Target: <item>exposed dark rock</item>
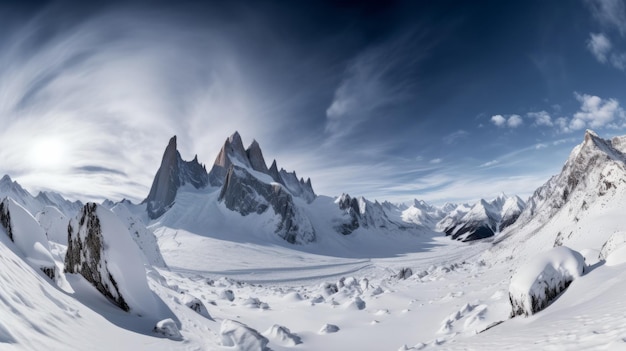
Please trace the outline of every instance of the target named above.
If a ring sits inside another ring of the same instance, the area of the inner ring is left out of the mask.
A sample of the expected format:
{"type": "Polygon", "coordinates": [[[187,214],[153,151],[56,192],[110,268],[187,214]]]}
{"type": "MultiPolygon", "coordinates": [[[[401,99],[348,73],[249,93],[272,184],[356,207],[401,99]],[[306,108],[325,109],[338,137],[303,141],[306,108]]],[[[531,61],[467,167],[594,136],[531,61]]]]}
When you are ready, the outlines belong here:
{"type": "Polygon", "coordinates": [[[233,164],[233,159],[241,163],[246,167],[251,167],[246,151],[243,146],[241,138],[238,132],[236,132],[228,138],[227,138],[215,161],[213,166],[209,174],[209,181],[212,186],[221,186],[224,182],[229,169],[233,164]]]}
{"type": "Polygon", "coordinates": [[[209,178],[205,167],[198,162],[197,156],[191,161],[183,161],[177,149],[176,135],[170,139],[163,156],[161,165],[155,177],[148,196],[142,203],[147,203],[147,209],[149,217],[153,219],[157,218],[163,214],[174,202],[178,189],[182,186],[188,183],[193,185],[197,189],[207,186],[209,182],[209,178]]]}
{"type": "Polygon", "coordinates": [[[394,277],[399,280],[405,280],[412,276],[413,274],[413,272],[411,268],[405,267],[403,268],[401,268],[401,269],[394,277]]]}
{"type": "Polygon", "coordinates": [[[97,205],[94,203],[87,203],[82,209],[78,223],[70,223],[68,227],[68,247],[65,259],[65,266],[64,271],[67,273],[79,273],[101,293],[108,298],[125,311],[129,311],[130,307],[124,299],[120,292],[114,277],[109,272],[103,254],[103,242],[102,231],[99,218],[96,212],[97,205]]]}
{"type": "Polygon", "coordinates": [[[253,170],[257,171],[268,174],[268,169],[266,164],[260,147],[257,141],[253,140],[252,144],[246,150],[246,155],[248,159],[253,170]]]}
{"type": "Polygon", "coordinates": [[[336,202],[341,210],[345,211],[349,218],[347,222],[341,223],[335,227],[338,232],[345,235],[351,234],[355,230],[360,227],[367,228],[391,228],[406,229],[407,226],[390,220],[385,210],[384,206],[377,201],[371,202],[362,197],[353,199],[350,195],[343,193],[336,202]]]}
{"type": "Polygon", "coordinates": [[[8,204],[6,201],[2,201],[1,203],[0,201],[0,222],[5,229],[5,230],[11,241],[14,241],[13,236],[13,231],[11,223],[10,210],[9,212],[8,204]]]}
{"type": "Polygon", "coordinates": [[[293,202],[292,196],[280,185],[268,184],[260,181],[245,169],[233,165],[229,170],[219,196],[218,200],[223,202],[228,209],[238,212],[244,216],[254,213],[261,214],[271,207],[281,219],[276,229],[276,234],[290,243],[307,243],[315,240],[315,231],[307,218],[301,215],[293,202]]]}

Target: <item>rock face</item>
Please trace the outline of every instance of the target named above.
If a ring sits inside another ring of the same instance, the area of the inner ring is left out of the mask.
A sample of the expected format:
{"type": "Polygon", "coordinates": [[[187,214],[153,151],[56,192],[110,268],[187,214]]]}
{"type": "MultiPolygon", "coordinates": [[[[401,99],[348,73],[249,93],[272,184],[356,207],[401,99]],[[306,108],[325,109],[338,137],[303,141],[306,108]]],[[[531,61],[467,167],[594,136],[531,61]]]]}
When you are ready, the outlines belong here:
{"type": "Polygon", "coordinates": [[[336,226],[337,231],[345,235],[351,234],[355,230],[360,227],[367,228],[382,228],[405,229],[408,224],[402,224],[391,220],[387,214],[384,206],[377,201],[372,202],[362,197],[357,198],[353,198],[348,194],[343,193],[335,202],[339,207],[339,209],[343,210],[348,220],[336,226]]]}
{"type": "Polygon", "coordinates": [[[260,181],[244,168],[231,165],[224,182],[218,200],[223,202],[228,209],[238,212],[244,216],[254,213],[261,214],[271,208],[281,218],[275,233],[288,242],[301,244],[315,241],[315,232],[312,225],[306,216],[302,215],[294,203],[292,195],[279,184],[270,184],[260,181]]]}
{"type": "Polygon", "coordinates": [[[144,312],[149,313],[156,309],[153,295],[148,287],[145,270],[141,258],[141,253],[124,226],[113,212],[95,203],[87,203],[82,209],[77,218],[71,221],[68,227],[68,247],[65,259],[65,272],[80,274],[101,293],[126,312],[133,309],[140,313],[144,312]]]}
{"type": "Polygon", "coordinates": [[[518,218],[525,207],[525,202],[516,196],[510,197],[503,194],[491,201],[487,201],[483,199],[468,209],[466,205],[462,205],[442,219],[437,225],[438,229],[444,232],[453,239],[463,241],[471,241],[491,237],[514,223],[518,218]]]}
{"type": "Polygon", "coordinates": [[[147,204],[147,210],[150,218],[155,219],[162,215],[174,202],[178,189],[185,184],[191,184],[197,189],[205,187],[209,184],[209,177],[204,166],[199,163],[196,156],[192,161],[183,161],[177,149],[176,135],[170,139],[163,156],[161,165],[155,177],[148,196],[143,202],[147,204]]]}
{"type": "Polygon", "coordinates": [[[209,178],[211,186],[223,186],[230,169],[233,166],[258,172],[270,176],[265,182],[275,182],[284,186],[292,195],[303,199],[309,203],[315,199],[316,195],[312,187],[311,180],[298,179],[295,172],[288,172],[283,169],[279,171],[275,159],[269,169],[266,165],[261,148],[255,139],[248,148],[244,149],[241,137],[237,131],[234,134],[227,138],[215,161],[213,166],[209,174],[209,178]]]}

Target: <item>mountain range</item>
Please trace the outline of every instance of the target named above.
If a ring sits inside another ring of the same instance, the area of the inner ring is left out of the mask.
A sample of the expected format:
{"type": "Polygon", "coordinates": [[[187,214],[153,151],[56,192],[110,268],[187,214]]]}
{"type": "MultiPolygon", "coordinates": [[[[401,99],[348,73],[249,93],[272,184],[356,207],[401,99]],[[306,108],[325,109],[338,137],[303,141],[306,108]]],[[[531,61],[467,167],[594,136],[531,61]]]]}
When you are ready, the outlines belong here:
{"type": "MultiPolygon", "coordinates": [[[[449,204],[434,206],[418,199],[408,204],[373,201],[344,193],[336,197],[315,194],[311,179],[298,178],[295,171],[280,170],[275,159],[268,168],[260,144],[253,140],[246,149],[237,131],[226,139],[212,166],[208,167],[194,157],[190,162],[182,159],[175,136],[169,140],[148,195],[141,203],[104,201],[100,204],[69,201],[53,191],[32,195],[7,175],[0,179],[0,275],[0,301],[5,301],[7,322],[0,321],[0,344],[26,343],[32,336],[34,350],[48,342],[47,334],[68,343],[65,330],[50,330],[42,325],[60,323],[88,334],[94,326],[141,344],[158,335],[173,344],[158,344],[162,350],[185,340],[200,348],[235,347],[244,350],[266,350],[270,340],[278,350],[304,342],[316,345],[313,339],[342,330],[335,324],[326,324],[316,333],[305,332],[303,339],[282,325],[274,325],[264,334],[236,319],[260,324],[258,313],[278,313],[282,304],[290,306],[283,318],[293,314],[314,311],[311,318],[318,321],[336,308],[351,316],[366,310],[377,323],[396,313],[407,316],[412,308],[437,315],[412,295],[431,286],[428,305],[456,306],[456,298],[476,298],[444,320],[431,344],[435,346],[461,335],[474,335],[505,322],[510,309],[503,289],[488,290],[509,282],[510,272],[533,260],[533,255],[561,245],[580,251],[587,267],[596,267],[602,259],[612,263],[626,241],[622,218],[626,207],[626,136],[606,140],[587,130],[582,143],[572,150],[561,171],[536,190],[527,201],[503,193],[494,199],[481,199],[473,204],[449,204]],[[482,282],[473,293],[465,288],[475,281],[482,282]],[[205,344],[199,336],[209,330],[213,333],[205,344]],[[406,297],[409,308],[391,303],[406,297]],[[34,337],[28,331],[35,327],[45,331],[34,337]],[[55,316],[42,324],[37,321],[45,315],[55,316]],[[395,306],[393,314],[389,309],[369,306],[395,306]],[[272,300],[272,305],[260,299],[259,295],[272,300]],[[433,297],[445,290],[445,296],[433,297]]],[[[590,287],[574,296],[584,297],[590,287]]],[[[93,345],[87,338],[76,342],[93,345]]],[[[303,330],[311,326],[296,324],[303,330]]]]}

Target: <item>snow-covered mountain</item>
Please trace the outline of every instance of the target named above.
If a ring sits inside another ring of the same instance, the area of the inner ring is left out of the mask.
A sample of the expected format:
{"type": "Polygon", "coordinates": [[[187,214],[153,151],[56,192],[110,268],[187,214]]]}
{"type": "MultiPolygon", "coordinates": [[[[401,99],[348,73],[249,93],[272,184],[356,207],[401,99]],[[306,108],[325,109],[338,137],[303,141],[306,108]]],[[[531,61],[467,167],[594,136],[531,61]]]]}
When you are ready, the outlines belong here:
{"type": "Polygon", "coordinates": [[[298,178],[295,172],[278,169],[276,159],[267,167],[260,145],[255,140],[245,149],[240,134],[236,132],[226,139],[207,177],[203,167],[194,166],[196,179],[208,179],[208,183],[192,183],[193,187],[183,187],[184,183],[189,181],[180,177],[182,166],[176,166],[184,163],[176,149],[176,139],[172,138],[165,151],[163,160],[146,201],[149,218],[157,219],[161,226],[186,228],[197,231],[200,223],[204,223],[202,231],[209,235],[215,235],[215,231],[239,231],[239,226],[247,232],[263,236],[271,234],[293,244],[303,244],[316,242],[319,230],[329,235],[327,227],[331,227],[333,233],[349,234],[358,229],[367,230],[403,230],[409,227],[416,228],[414,223],[403,221],[401,208],[387,203],[383,207],[381,203],[344,195],[331,202],[325,198],[318,201],[310,179],[298,178]],[[239,214],[239,223],[224,223],[230,216],[225,210],[239,214]]]}
{"type": "Polygon", "coordinates": [[[587,130],[583,142],[574,148],[564,165],[560,174],[554,176],[535,191],[528,201],[527,207],[521,214],[515,224],[508,228],[498,240],[508,243],[500,246],[514,247],[518,250],[527,250],[531,252],[538,247],[566,245],[579,249],[592,248],[599,250],[602,245],[612,234],[623,230],[623,223],[620,219],[626,211],[626,142],[626,136],[616,137],[610,140],[601,139],[594,131],[587,130]],[[507,244],[514,241],[521,242],[529,241],[529,244],[507,244]]]}
{"type": "Polygon", "coordinates": [[[490,201],[482,199],[472,206],[460,205],[452,211],[437,224],[437,228],[453,239],[464,241],[469,241],[491,237],[513,224],[518,218],[524,209],[525,205],[524,201],[517,196],[509,196],[503,194],[490,201]]]}
{"type": "Polygon", "coordinates": [[[12,180],[9,175],[4,175],[0,180],[0,197],[9,197],[25,208],[33,215],[42,210],[47,206],[53,206],[55,207],[67,216],[74,216],[82,206],[81,201],[69,201],[59,194],[54,192],[46,191],[39,192],[37,196],[32,195],[17,182],[12,180]]]}

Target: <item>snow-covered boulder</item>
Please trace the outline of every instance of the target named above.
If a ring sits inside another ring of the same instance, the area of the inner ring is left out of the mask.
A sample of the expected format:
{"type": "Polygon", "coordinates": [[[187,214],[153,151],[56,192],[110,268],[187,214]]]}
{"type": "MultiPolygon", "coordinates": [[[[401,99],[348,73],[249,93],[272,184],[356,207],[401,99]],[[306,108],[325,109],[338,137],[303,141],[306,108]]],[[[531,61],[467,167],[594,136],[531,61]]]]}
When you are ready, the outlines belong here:
{"type": "Polygon", "coordinates": [[[185,294],[181,300],[182,303],[199,314],[207,318],[212,320],[212,318],[203,302],[198,298],[194,296],[189,294],[185,294]]]}
{"type": "Polygon", "coordinates": [[[302,343],[301,338],[297,334],[293,333],[286,327],[276,324],[275,324],[263,334],[271,338],[281,344],[285,346],[295,346],[302,343]]]}
{"type": "Polygon", "coordinates": [[[173,340],[182,340],[182,336],[175,322],[171,318],[167,318],[158,322],[157,323],[153,330],[156,333],[173,340]]]}
{"type": "Polygon", "coordinates": [[[341,329],[336,325],[330,324],[327,324],[323,325],[319,332],[319,334],[326,334],[335,333],[339,331],[341,329]]]}
{"type": "Polygon", "coordinates": [[[229,347],[235,347],[239,350],[244,351],[267,351],[271,350],[267,346],[269,340],[263,336],[257,331],[242,323],[235,321],[226,319],[221,323],[220,333],[222,346],[229,347]]]}
{"type": "Polygon", "coordinates": [[[19,249],[26,260],[32,266],[41,270],[50,278],[54,280],[56,273],[56,266],[45,234],[36,219],[24,208],[11,198],[7,197],[0,202],[0,222],[6,233],[19,249]]]}
{"type": "Polygon", "coordinates": [[[140,314],[157,310],[156,303],[152,292],[148,286],[145,269],[141,257],[141,253],[125,227],[114,213],[102,206],[94,203],[87,203],[82,209],[78,217],[70,222],[68,229],[68,247],[65,259],[65,272],[80,274],[100,292],[125,311],[133,310],[140,314]]]}
{"type": "Polygon", "coordinates": [[[536,256],[516,272],[512,278],[509,289],[509,297],[512,308],[511,316],[521,315],[528,316],[540,311],[549,305],[564,290],[569,286],[572,281],[582,275],[585,264],[583,255],[564,246],[560,246],[542,253],[536,256]]]}
{"type": "Polygon", "coordinates": [[[620,246],[626,245],[626,232],[617,232],[612,234],[609,238],[604,244],[601,249],[598,258],[601,260],[606,260],[609,255],[616,249],[620,246]]]}

